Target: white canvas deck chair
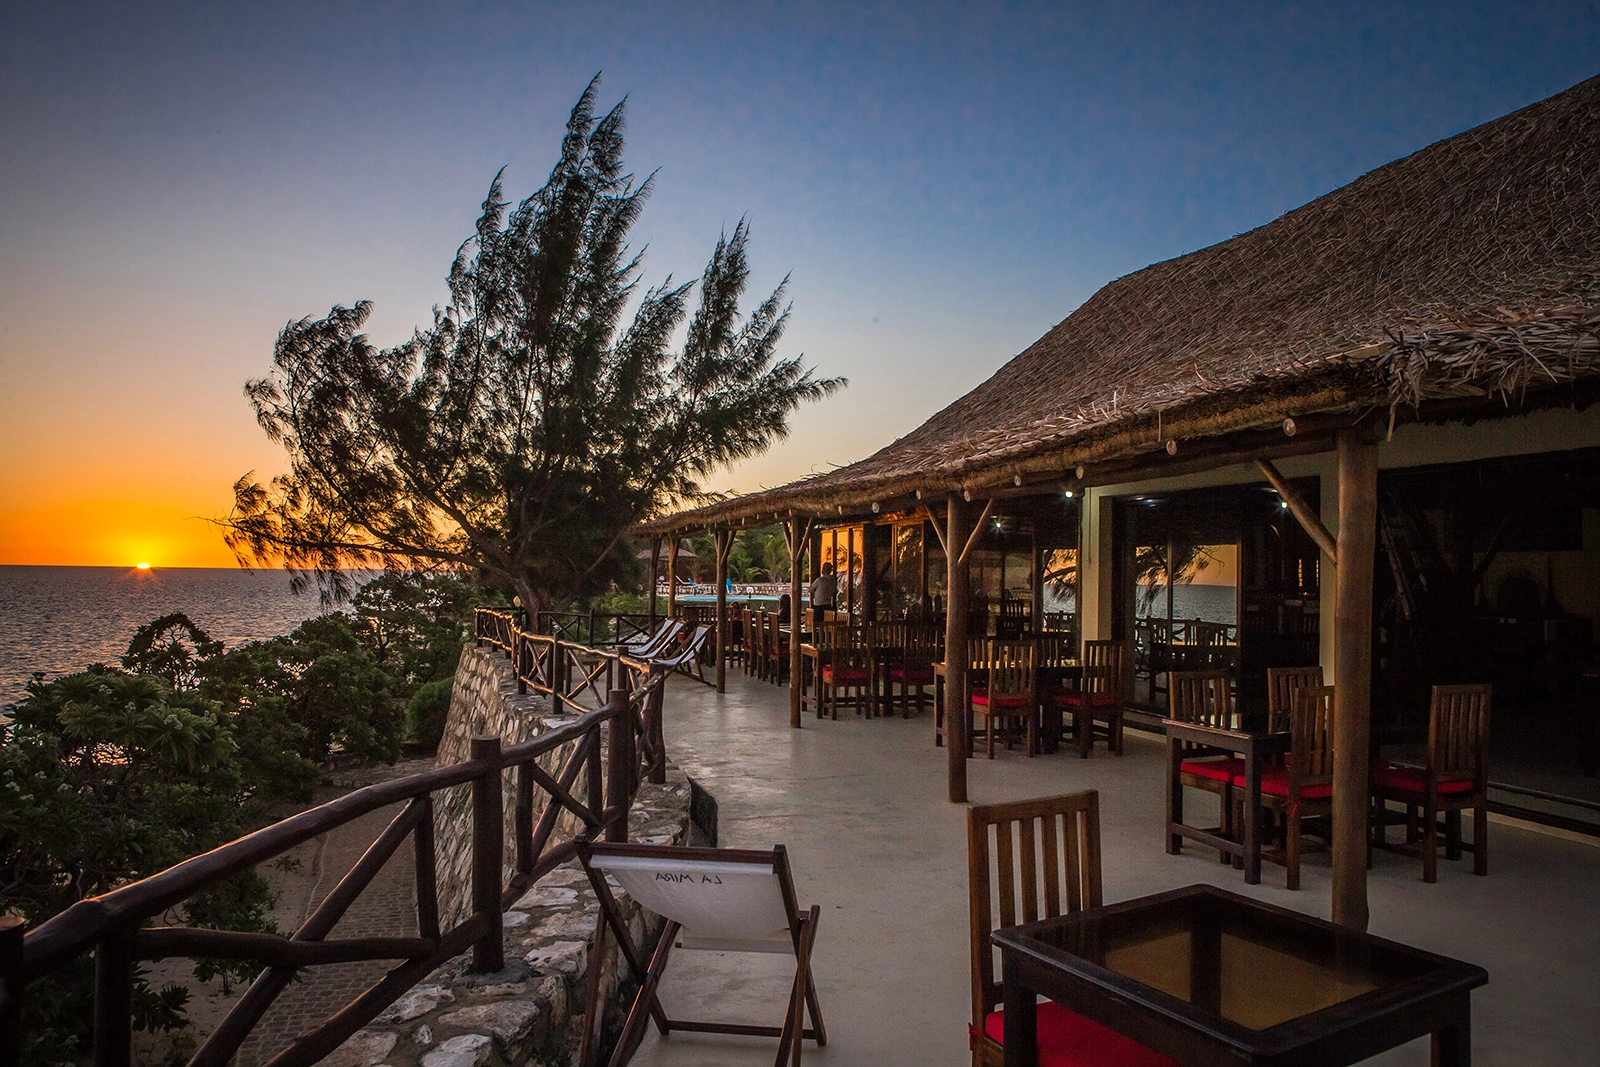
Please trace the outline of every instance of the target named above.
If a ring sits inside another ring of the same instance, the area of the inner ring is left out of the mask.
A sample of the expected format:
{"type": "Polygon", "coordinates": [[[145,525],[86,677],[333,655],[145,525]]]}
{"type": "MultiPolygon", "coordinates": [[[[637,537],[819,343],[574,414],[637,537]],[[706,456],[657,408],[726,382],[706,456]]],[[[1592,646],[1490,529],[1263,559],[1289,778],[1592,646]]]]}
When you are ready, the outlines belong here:
{"type": "MultiPolygon", "coordinates": [[[[784,845],[768,851],[590,842],[581,836],[575,844],[602,910],[589,960],[589,1020],[595,1019],[601,951],[607,930],[615,937],[632,974],[643,977],[610,1061],[611,1067],[626,1064],[642,1035],[646,1017],[653,1017],[663,1036],[674,1030],[779,1038],[776,1066],[800,1065],[803,1038],[825,1046],[826,1036],[809,961],[821,908],[799,912],[784,845]],[[657,990],[674,944],[686,949],[794,954],[797,967],[782,1027],[669,1019],[657,998],[657,990]],[[607,875],[641,905],[664,918],[667,922],[653,957],[646,963],[621,919],[607,875]],[[814,1026],[803,1026],[807,1010],[814,1026]]],[[[579,1063],[584,1067],[592,1065],[592,1027],[585,1032],[579,1063]]]]}

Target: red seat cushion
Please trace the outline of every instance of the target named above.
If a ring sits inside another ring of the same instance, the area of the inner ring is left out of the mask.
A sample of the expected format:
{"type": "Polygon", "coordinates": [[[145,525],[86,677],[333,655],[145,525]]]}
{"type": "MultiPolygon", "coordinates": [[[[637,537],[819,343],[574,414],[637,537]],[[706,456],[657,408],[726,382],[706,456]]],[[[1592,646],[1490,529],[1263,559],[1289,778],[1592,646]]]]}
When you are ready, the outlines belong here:
{"type": "Polygon", "coordinates": [[[914,667],[892,666],[890,670],[890,677],[895,681],[910,684],[932,684],[936,678],[932,666],[914,667]]]}
{"type": "Polygon", "coordinates": [[[1236,775],[1243,775],[1245,768],[1245,761],[1239,757],[1228,757],[1217,759],[1185,760],[1179,765],[1182,773],[1226,783],[1231,782],[1236,775]]]}
{"type": "MultiPolygon", "coordinates": [[[[1038,1067],[1179,1067],[1178,1062],[1127,1037],[1051,1001],[1043,1001],[1037,1006],[1038,1067]]],[[[989,1013],[984,1022],[984,1034],[992,1040],[1003,1045],[1003,1011],[989,1013]]]]}
{"type": "MultiPolygon", "coordinates": [[[[994,706],[1007,708],[1026,707],[1028,702],[1027,695],[1017,695],[1013,696],[1003,696],[995,698],[994,706]]],[[[971,700],[974,705],[989,706],[990,698],[986,688],[972,691],[971,700]]]]}
{"type": "Polygon", "coordinates": [[[848,684],[858,684],[867,682],[870,678],[870,670],[863,668],[835,668],[830,666],[824,668],[822,673],[824,680],[830,683],[848,684]]]}
{"type": "MultiPolygon", "coordinates": [[[[1422,794],[1426,792],[1426,779],[1424,770],[1420,768],[1393,766],[1381,761],[1373,769],[1372,776],[1374,784],[1380,788],[1422,794]]],[[[1438,793],[1442,795],[1472,792],[1475,783],[1470,780],[1443,780],[1438,783],[1438,793]]]]}
{"type": "Polygon", "coordinates": [[[1118,706],[1121,702],[1115,693],[1096,693],[1088,694],[1073,690],[1064,690],[1058,689],[1051,694],[1051,701],[1058,706],[1075,707],[1101,708],[1118,706]]]}
{"type": "MultiPolygon", "coordinates": [[[[1286,798],[1288,794],[1288,773],[1283,767],[1263,769],[1261,776],[1261,789],[1263,794],[1286,798]]],[[[1327,784],[1318,784],[1304,787],[1299,795],[1304,799],[1323,799],[1331,797],[1332,787],[1327,784]]],[[[1233,784],[1236,788],[1246,788],[1246,779],[1242,773],[1234,777],[1233,784]]]]}

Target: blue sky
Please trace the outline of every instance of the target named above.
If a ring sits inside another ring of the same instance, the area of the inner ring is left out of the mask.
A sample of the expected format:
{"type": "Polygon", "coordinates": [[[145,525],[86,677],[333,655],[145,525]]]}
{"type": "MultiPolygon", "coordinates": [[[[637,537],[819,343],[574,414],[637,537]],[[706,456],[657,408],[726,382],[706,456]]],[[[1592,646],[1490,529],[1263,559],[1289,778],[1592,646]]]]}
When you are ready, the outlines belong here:
{"type": "Polygon", "coordinates": [[[1380,164],[1600,74],[1600,3],[1476,4],[588,4],[8,5],[0,30],[0,563],[39,559],[44,532],[98,514],[190,525],[226,510],[231,480],[251,469],[274,473],[279,457],[254,425],[240,386],[267,368],[273,337],[286,321],[366,297],[375,301],[374,338],[399,341],[444,298],[443,275],[497,168],[507,166],[507,192],[521,197],[548,172],[566,113],[590,76],[603,70],[602,102],[629,95],[629,161],[639,174],[660,171],[635,239],[647,247],[646,280],[697,276],[719,232],[747,214],[753,224],[753,289],[764,293],[790,272],[794,314],[785,349],[853,382],[846,394],[799,413],[791,441],[718,479],[720,486],[754,489],[858,458],[912,428],[1036,339],[1109,279],[1250,229],[1380,164]]]}

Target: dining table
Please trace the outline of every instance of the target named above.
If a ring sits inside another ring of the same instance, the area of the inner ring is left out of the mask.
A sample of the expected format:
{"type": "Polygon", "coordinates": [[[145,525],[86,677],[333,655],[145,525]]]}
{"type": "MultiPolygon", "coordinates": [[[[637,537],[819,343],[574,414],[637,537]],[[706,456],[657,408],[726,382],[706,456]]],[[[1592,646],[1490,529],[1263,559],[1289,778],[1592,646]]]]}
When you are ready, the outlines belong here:
{"type": "Polygon", "coordinates": [[[1231,728],[1167,718],[1163,719],[1168,744],[1167,777],[1167,854],[1179,854],[1185,837],[1214,848],[1241,862],[1246,884],[1259,884],[1261,867],[1261,773],[1268,761],[1288,751],[1292,743],[1290,732],[1247,729],[1237,711],[1231,717],[1231,728]],[[1183,760],[1192,754],[1185,751],[1184,743],[1199,745],[1213,752],[1233,753],[1243,758],[1245,786],[1238,836],[1225,834],[1222,827],[1208,828],[1185,824],[1183,815],[1184,799],[1180,768],[1183,760]]]}
{"type": "Polygon", "coordinates": [[[1488,981],[1485,969],[1206,885],[1196,885],[995,931],[992,939],[1002,956],[1004,1063],[1009,1067],[1037,1065],[1037,997],[1044,997],[1185,1064],[1332,1067],[1355,1063],[1420,1037],[1430,1036],[1435,1067],[1469,1067],[1471,1056],[1470,992],[1488,981]]]}

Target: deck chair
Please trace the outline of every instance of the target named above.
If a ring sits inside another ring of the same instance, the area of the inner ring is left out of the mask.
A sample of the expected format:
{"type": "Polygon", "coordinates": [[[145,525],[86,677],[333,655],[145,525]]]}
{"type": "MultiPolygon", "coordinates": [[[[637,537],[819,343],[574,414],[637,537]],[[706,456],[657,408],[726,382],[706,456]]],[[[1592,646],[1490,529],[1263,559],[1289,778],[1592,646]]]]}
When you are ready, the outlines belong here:
{"type": "MultiPolygon", "coordinates": [[[[589,1020],[596,1017],[603,939],[609,929],[631,971],[641,982],[610,1061],[611,1067],[626,1064],[643,1032],[646,1019],[653,1017],[662,1036],[678,1031],[779,1038],[776,1066],[800,1065],[803,1038],[825,1046],[826,1035],[809,962],[821,907],[814,905],[804,914],[799,910],[785,848],[754,850],[591,842],[581,835],[574,844],[601,908],[589,964],[589,1020]],[[794,954],[796,969],[782,1027],[669,1019],[656,996],[672,948],[794,954]],[[619,884],[637,903],[665,919],[666,924],[653,957],[646,963],[620,914],[607,877],[619,884]],[[814,1025],[804,1026],[806,1012],[814,1025]]],[[[585,1031],[578,1061],[584,1067],[592,1065],[591,1029],[585,1031]]]]}
{"type": "Polygon", "coordinates": [[[673,618],[662,621],[656,632],[643,641],[637,642],[629,642],[619,646],[623,654],[637,659],[647,659],[656,657],[672,646],[682,633],[686,625],[682,619],[673,618]]]}
{"type": "MultiPolygon", "coordinates": [[[[974,807],[968,809],[969,903],[971,933],[972,1017],[969,1033],[973,1067],[1003,1067],[1003,1033],[1003,983],[997,979],[992,938],[994,929],[1070,913],[1102,905],[1098,792],[1091,790],[1082,793],[974,807]]],[[[1140,1067],[1177,1067],[1176,1062],[1127,1037],[1049,1000],[1038,1004],[1038,1063],[1140,1067]]]]}
{"type": "Polygon", "coordinates": [[[707,624],[698,624],[689,638],[669,656],[654,658],[653,662],[672,671],[680,671],[686,675],[708,685],[713,684],[705,678],[701,662],[701,658],[714,632],[714,626],[707,624]]]}

